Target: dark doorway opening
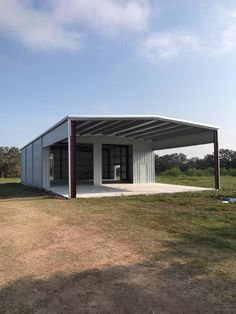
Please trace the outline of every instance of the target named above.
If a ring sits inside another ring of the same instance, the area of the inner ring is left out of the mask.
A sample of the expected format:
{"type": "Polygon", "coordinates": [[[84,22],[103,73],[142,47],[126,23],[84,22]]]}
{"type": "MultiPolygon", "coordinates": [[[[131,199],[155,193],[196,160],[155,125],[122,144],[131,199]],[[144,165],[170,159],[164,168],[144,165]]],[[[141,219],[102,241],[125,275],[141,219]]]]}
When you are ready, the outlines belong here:
{"type": "Polygon", "coordinates": [[[51,186],[64,185],[68,185],[68,145],[63,143],[59,143],[50,147],[50,184],[51,186]]]}
{"type": "MultiPolygon", "coordinates": [[[[51,186],[62,185],[68,185],[68,145],[64,143],[59,143],[50,147],[50,182],[51,186]]],[[[93,184],[93,144],[77,144],[76,149],[76,172],[77,184],[93,184]]]]}
{"type": "Polygon", "coordinates": [[[118,183],[133,183],[133,150],[131,145],[118,145],[102,144],[102,173],[103,183],[109,183],[113,182],[118,183]]]}
{"type": "Polygon", "coordinates": [[[76,176],[77,180],[77,184],[93,184],[93,144],[77,144],[77,162],[76,160],[77,167],[76,165],[77,172],[76,176]]]}

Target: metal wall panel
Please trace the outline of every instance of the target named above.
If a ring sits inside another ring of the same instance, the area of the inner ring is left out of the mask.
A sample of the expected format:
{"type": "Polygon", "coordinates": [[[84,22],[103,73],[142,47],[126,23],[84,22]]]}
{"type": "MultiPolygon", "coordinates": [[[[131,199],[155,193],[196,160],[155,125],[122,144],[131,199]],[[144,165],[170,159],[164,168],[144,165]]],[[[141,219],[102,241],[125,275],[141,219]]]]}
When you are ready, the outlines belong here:
{"type": "Polygon", "coordinates": [[[58,126],[54,129],[49,132],[43,136],[43,147],[46,147],[51,145],[55,143],[64,139],[68,138],[68,121],[65,121],[65,122],[58,126]]]}
{"type": "Polygon", "coordinates": [[[152,144],[143,142],[144,143],[134,143],[133,148],[133,182],[136,183],[151,183],[155,182],[155,166],[154,153],[152,149],[152,144]],[[146,173],[145,178],[143,173],[144,169],[146,169],[146,173]]]}
{"type": "Polygon", "coordinates": [[[33,186],[37,187],[42,188],[42,173],[43,171],[42,166],[43,168],[42,161],[42,139],[40,138],[33,143],[33,186]]]}
{"type": "Polygon", "coordinates": [[[96,141],[101,141],[102,144],[106,144],[121,145],[131,145],[134,143],[140,144],[144,143],[144,142],[140,140],[140,141],[132,139],[119,137],[111,136],[77,136],[77,143],[93,143],[96,141]]]}
{"type": "Polygon", "coordinates": [[[154,149],[157,150],[173,148],[184,147],[196,145],[206,144],[213,143],[214,140],[213,131],[211,130],[197,134],[191,134],[183,136],[176,137],[169,139],[165,139],[157,141],[154,145],[154,149]]]}

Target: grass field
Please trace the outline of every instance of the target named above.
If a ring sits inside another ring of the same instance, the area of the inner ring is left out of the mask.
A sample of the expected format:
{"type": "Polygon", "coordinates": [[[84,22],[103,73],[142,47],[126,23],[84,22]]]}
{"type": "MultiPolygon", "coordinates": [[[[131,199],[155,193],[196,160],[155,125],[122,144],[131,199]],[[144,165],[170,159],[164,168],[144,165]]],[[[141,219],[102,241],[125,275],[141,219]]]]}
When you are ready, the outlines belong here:
{"type": "MultiPolygon", "coordinates": [[[[236,313],[236,204],[222,204],[221,197],[236,195],[236,183],[230,178],[222,178],[224,187],[223,191],[214,191],[168,195],[91,199],[63,200],[34,189],[25,187],[13,180],[0,181],[0,313],[236,313]]],[[[182,177],[177,180],[159,178],[159,182],[190,184],[192,181],[182,182],[182,177]]],[[[208,178],[200,178],[207,184],[208,178]]]]}
{"type": "Polygon", "coordinates": [[[1,184],[14,183],[20,183],[20,178],[0,178],[0,184],[3,183],[1,184]]]}
{"type": "MultiPolygon", "coordinates": [[[[186,176],[175,177],[157,176],[156,178],[156,182],[172,184],[179,184],[181,185],[207,187],[214,188],[214,178],[211,176],[196,177],[186,176]]],[[[221,186],[222,190],[236,189],[236,177],[230,176],[222,176],[221,179],[221,186]]]]}

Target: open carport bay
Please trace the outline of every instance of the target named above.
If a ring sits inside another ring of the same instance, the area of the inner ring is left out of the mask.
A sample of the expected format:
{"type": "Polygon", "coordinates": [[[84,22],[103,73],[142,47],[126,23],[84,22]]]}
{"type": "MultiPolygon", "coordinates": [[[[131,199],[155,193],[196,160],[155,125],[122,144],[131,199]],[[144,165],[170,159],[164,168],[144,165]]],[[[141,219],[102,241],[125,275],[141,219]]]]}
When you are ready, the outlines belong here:
{"type": "MultiPolygon", "coordinates": [[[[131,196],[134,195],[145,195],[156,194],[171,193],[192,192],[212,190],[209,188],[197,187],[177,185],[157,183],[141,184],[127,184],[125,183],[121,184],[117,184],[111,183],[113,184],[104,184],[100,186],[88,185],[77,185],[77,198],[104,197],[131,196]]],[[[56,186],[51,188],[51,191],[56,194],[66,197],[68,197],[68,186],[56,186]]]]}

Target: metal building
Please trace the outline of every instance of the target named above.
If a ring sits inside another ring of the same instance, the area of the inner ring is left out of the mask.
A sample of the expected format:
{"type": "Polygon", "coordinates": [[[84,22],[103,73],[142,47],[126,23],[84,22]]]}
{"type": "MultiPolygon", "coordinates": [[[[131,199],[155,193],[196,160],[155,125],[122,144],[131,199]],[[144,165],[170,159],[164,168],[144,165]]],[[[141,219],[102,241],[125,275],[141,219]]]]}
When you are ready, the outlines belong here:
{"type": "Polygon", "coordinates": [[[80,186],[87,184],[99,186],[106,182],[127,183],[155,183],[154,151],[164,149],[214,143],[215,175],[215,188],[220,189],[219,161],[218,132],[217,127],[158,116],[67,116],[45,132],[21,149],[21,178],[23,184],[32,186],[55,192],[57,187],[62,186],[67,188],[67,195],[71,198],[75,197],[80,186]]]}

